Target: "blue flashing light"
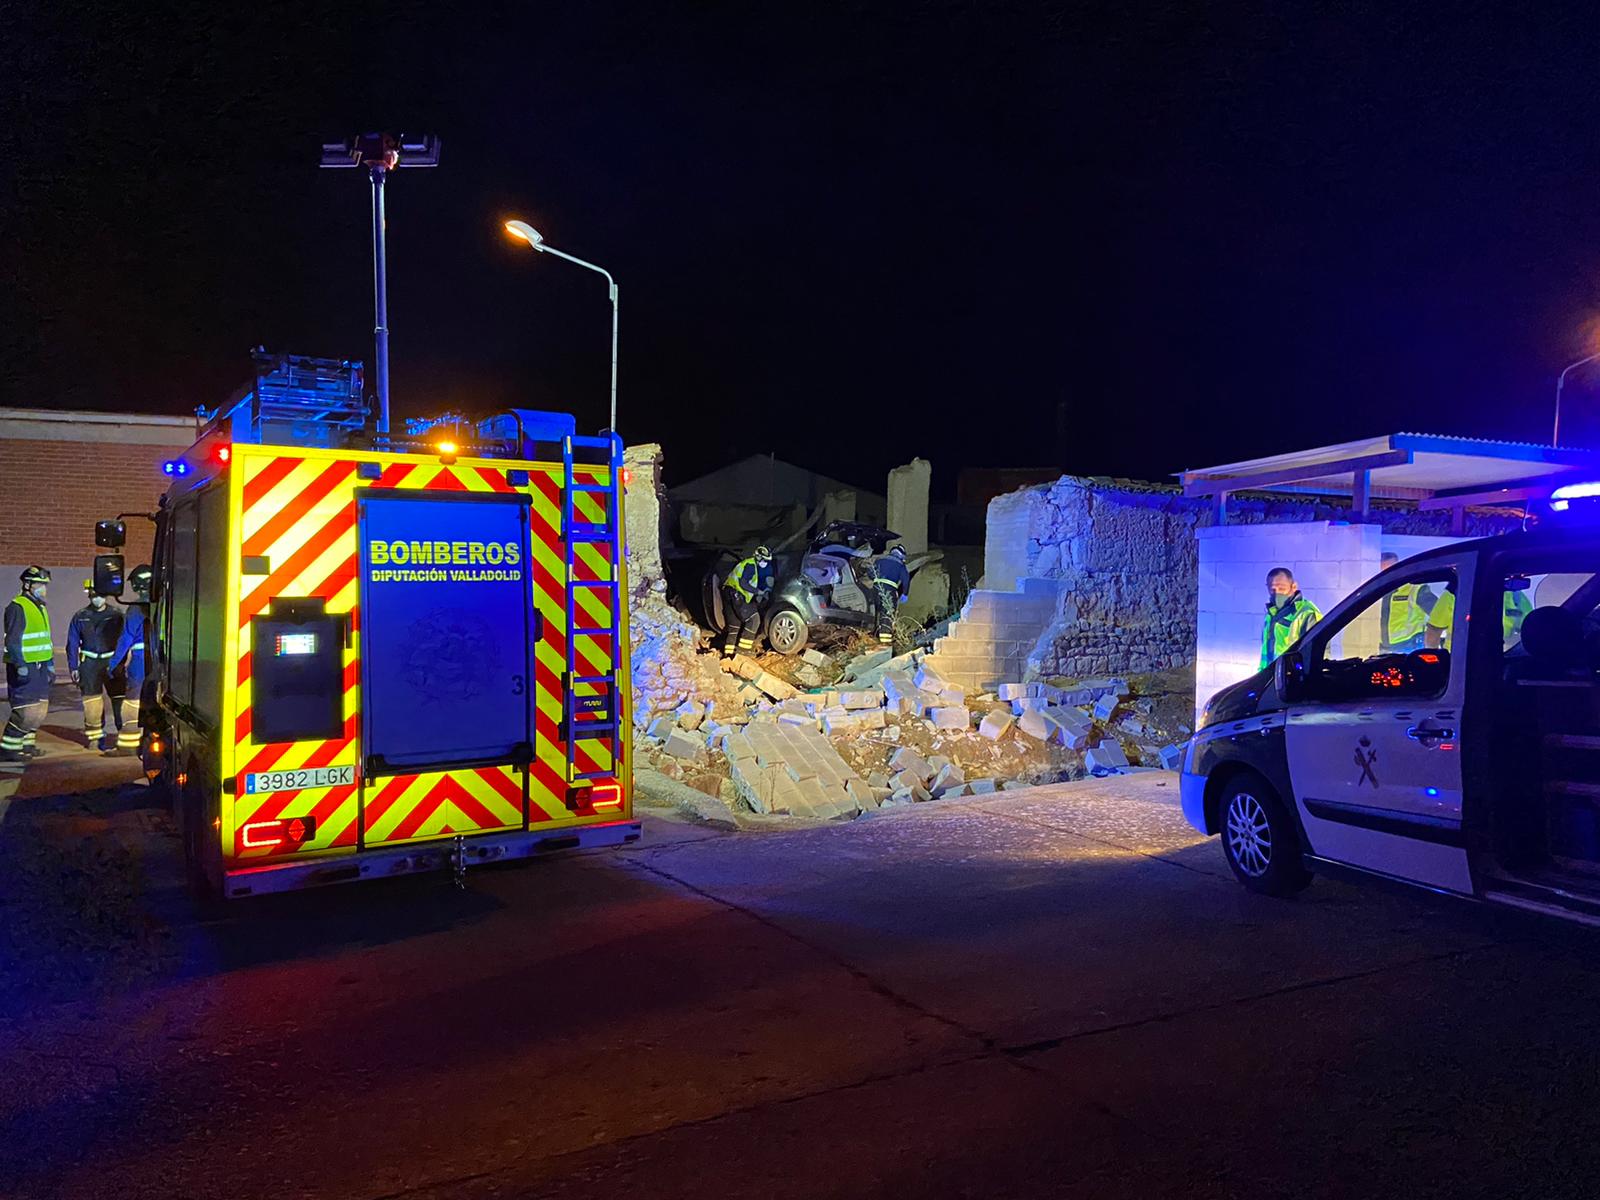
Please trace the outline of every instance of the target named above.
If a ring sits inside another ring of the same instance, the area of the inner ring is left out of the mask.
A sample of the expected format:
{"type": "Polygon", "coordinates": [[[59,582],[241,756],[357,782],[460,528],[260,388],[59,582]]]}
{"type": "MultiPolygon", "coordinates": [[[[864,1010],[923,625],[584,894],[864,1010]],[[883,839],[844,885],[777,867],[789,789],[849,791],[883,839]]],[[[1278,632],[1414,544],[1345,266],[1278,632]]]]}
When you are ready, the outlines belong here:
{"type": "Polygon", "coordinates": [[[1550,504],[1552,511],[1565,512],[1569,510],[1573,500],[1590,500],[1600,497],[1600,481],[1587,481],[1560,486],[1551,493],[1550,504]]]}
{"type": "Polygon", "coordinates": [[[184,460],[168,460],[163,463],[163,475],[181,477],[186,476],[191,468],[184,460]]]}
{"type": "Polygon", "coordinates": [[[1439,789],[1435,787],[1428,787],[1424,789],[1425,793],[1428,797],[1437,797],[1439,794],[1439,789]]]}

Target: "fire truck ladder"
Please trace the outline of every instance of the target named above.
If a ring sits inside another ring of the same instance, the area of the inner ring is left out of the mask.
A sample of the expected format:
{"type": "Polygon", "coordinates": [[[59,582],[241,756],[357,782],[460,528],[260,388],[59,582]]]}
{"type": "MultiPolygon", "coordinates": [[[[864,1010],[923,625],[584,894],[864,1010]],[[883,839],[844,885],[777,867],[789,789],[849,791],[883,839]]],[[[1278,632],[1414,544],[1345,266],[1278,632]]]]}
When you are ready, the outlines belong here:
{"type": "Polygon", "coordinates": [[[563,678],[563,730],[569,782],[611,776],[618,770],[620,719],[618,676],[621,669],[622,573],[622,534],[619,511],[623,469],[622,442],[615,434],[602,437],[566,436],[563,440],[564,483],[562,524],[567,572],[566,600],[566,668],[563,678]],[[579,634],[610,639],[610,672],[599,675],[583,675],[575,648],[579,634]],[[606,546],[611,564],[608,580],[578,579],[578,549],[586,543],[606,546]],[[611,739],[611,768],[600,771],[581,771],[577,753],[581,740],[611,739]],[[607,451],[605,483],[581,482],[575,476],[574,450],[607,451]],[[600,593],[610,615],[609,626],[579,625],[580,589],[600,593]],[[600,498],[606,511],[602,522],[590,522],[578,511],[576,502],[580,493],[600,498]]]}

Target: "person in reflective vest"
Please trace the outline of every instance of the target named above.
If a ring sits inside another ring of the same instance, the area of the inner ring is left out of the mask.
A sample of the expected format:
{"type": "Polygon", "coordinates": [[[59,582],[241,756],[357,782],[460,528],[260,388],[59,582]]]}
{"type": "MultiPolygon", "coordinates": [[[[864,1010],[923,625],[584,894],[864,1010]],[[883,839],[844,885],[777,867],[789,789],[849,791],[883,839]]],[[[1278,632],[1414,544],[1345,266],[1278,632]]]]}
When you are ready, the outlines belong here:
{"type": "MultiPolygon", "coordinates": [[[[1432,593],[1421,583],[1407,583],[1397,587],[1383,597],[1381,608],[1382,651],[1386,653],[1403,653],[1422,648],[1429,610],[1433,602],[1432,593]]],[[[1392,552],[1384,552],[1381,556],[1381,568],[1387,570],[1398,562],[1398,555],[1392,552]]]]}
{"type": "Polygon", "coordinates": [[[887,553],[875,559],[872,564],[875,599],[877,640],[883,645],[891,645],[893,641],[893,628],[897,608],[909,595],[910,573],[905,563],[905,549],[896,544],[887,553]]]}
{"type": "Polygon", "coordinates": [[[1267,667],[1288,648],[1298,641],[1321,616],[1320,611],[1301,594],[1289,567],[1275,567],[1267,575],[1267,585],[1269,594],[1263,628],[1261,667],[1267,667]]]}
{"type": "Polygon", "coordinates": [[[50,687],[54,677],[52,638],[46,602],[50,572],[32,565],[22,572],[20,593],[4,609],[4,659],[10,712],[0,737],[0,762],[24,763],[42,752],[36,747],[36,734],[48,709],[50,687]]]}
{"type": "MultiPolygon", "coordinates": [[[[1502,632],[1504,645],[1508,647],[1519,639],[1523,621],[1532,608],[1532,602],[1528,595],[1528,587],[1518,589],[1506,588],[1502,594],[1502,632]]],[[[1429,614],[1425,643],[1431,648],[1449,648],[1455,605],[1455,584],[1453,581],[1429,614]]]]}
{"type": "Polygon", "coordinates": [[[764,546],[758,546],[754,553],[737,563],[729,573],[722,587],[725,624],[724,658],[733,658],[736,652],[752,652],[760,626],[761,609],[769,596],[774,584],[771,550],[764,546]]]}
{"type": "Polygon", "coordinates": [[[141,565],[130,572],[128,581],[136,595],[136,601],[127,608],[122,632],[118,640],[111,666],[113,671],[122,670],[126,671],[126,690],[122,708],[122,722],[117,734],[116,747],[106,753],[112,756],[132,756],[138,753],[141,737],[140,713],[141,693],[145,677],[146,645],[149,599],[153,573],[149,566],[141,565]]]}
{"type": "Polygon", "coordinates": [[[66,648],[69,675],[80,691],[86,740],[91,749],[110,749],[105,743],[107,733],[114,739],[121,722],[122,704],[126,682],[125,673],[110,670],[125,623],[123,613],[108,604],[107,597],[94,593],[92,581],[85,581],[88,603],[74,615],[69,626],[66,648]],[[107,706],[105,702],[109,695],[110,727],[106,727],[107,706]]]}

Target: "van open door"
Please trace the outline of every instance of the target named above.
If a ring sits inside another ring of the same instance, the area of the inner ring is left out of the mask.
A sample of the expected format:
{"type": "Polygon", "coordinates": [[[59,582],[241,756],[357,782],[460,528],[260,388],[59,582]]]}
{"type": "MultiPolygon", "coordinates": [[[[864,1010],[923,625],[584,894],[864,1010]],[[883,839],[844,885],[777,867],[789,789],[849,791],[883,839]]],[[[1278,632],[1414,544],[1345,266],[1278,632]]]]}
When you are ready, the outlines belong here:
{"type": "Polygon", "coordinates": [[[1380,575],[1307,635],[1300,653],[1305,668],[1286,718],[1286,754],[1299,816],[1310,853],[1319,860],[1453,892],[1471,895],[1473,886],[1462,826],[1463,793],[1462,738],[1473,734],[1461,727],[1466,691],[1468,604],[1454,599],[1471,595],[1474,555],[1469,552],[1453,559],[1432,559],[1413,568],[1397,567],[1380,575]],[[1399,648],[1385,641],[1385,623],[1396,619],[1398,600],[1428,608],[1428,634],[1399,648]]]}

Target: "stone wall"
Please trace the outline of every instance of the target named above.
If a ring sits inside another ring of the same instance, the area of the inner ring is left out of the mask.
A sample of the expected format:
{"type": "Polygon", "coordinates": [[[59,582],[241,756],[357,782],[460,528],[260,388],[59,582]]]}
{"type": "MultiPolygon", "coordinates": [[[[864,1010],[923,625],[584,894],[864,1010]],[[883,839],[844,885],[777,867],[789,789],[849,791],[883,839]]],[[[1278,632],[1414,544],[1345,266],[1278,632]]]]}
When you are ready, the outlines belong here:
{"type": "MultiPolygon", "coordinates": [[[[1210,602],[1203,597],[1199,534],[1215,525],[1215,504],[1207,499],[1187,498],[1176,486],[1069,476],[993,499],[989,507],[979,614],[965,612],[934,650],[970,673],[983,671],[986,662],[1026,680],[1062,675],[1075,677],[1143,673],[1193,665],[1210,602]],[[1054,607],[1034,628],[1034,643],[1017,664],[1016,644],[1031,634],[1018,620],[995,621],[993,614],[1005,603],[991,597],[1011,593],[1028,598],[1011,606],[1033,620],[1043,584],[1053,585],[1054,607]],[[986,645],[987,626],[1003,625],[1004,637],[986,645]]],[[[1271,547],[1291,525],[1316,532],[1327,546],[1305,545],[1293,555],[1332,604],[1376,567],[1377,542],[1363,532],[1354,555],[1343,554],[1340,532],[1368,526],[1403,555],[1448,537],[1449,513],[1420,512],[1404,502],[1375,502],[1366,522],[1352,526],[1349,504],[1326,498],[1250,493],[1229,498],[1226,529],[1272,526],[1274,531],[1251,548],[1271,547]]],[[[1264,582],[1236,582],[1230,567],[1225,599],[1229,620],[1226,673],[1242,662],[1246,598],[1257,614],[1251,618],[1258,639],[1264,582]]],[[[1518,518],[1494,513],[1468,513],[1467,536],[1484,536],[1516,528],[1518,518]]]]}
{"type": "Polygon", "coordinates": [[[666,494],[662,478],[662,447],[658,444],[648,443],[624,448],[624,516],[625,550],[630,595],[634,597],[652,596],[665,600],[667,589],[661,547],[665,531],[666,494]]]}

